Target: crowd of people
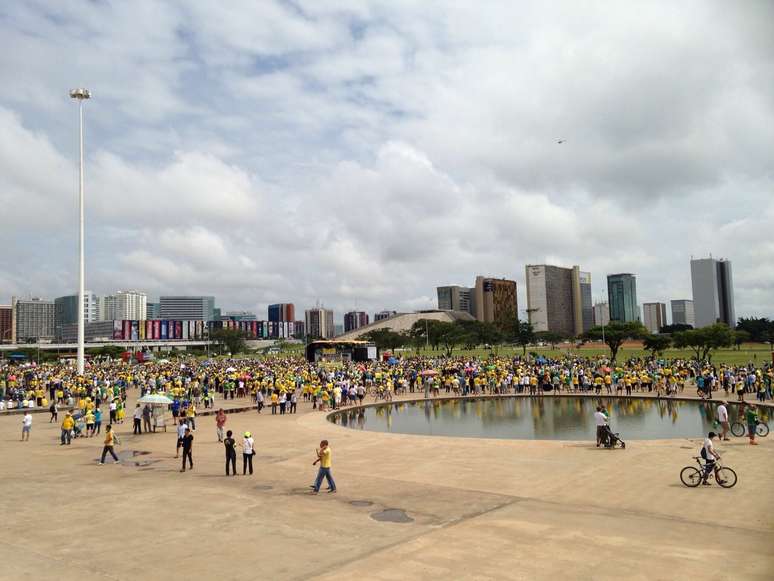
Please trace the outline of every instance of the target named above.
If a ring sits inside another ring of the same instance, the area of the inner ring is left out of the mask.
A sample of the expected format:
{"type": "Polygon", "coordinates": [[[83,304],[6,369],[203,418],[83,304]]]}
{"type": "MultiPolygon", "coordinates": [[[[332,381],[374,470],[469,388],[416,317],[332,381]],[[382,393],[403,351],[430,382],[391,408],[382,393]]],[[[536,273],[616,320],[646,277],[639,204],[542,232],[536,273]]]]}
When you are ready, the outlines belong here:
{"type": "MultiPolygon", "coordinates": [[[[297,413],[299,401],[310,402],[312,409],[326,411],[363,403],[368,396],[389,401],[394,394],[416,394],[421,397],[522,394],[540,396],[550,393],[590,394],[599,396],[652,394],[660,398],[672,398],[694,388],[699,396],[735,398],[741,402],[752,396],[761,402],[772,399],[773,365],[715,365],[688,360],[665,360],[634,358],[616,363],[601,357],[569,357],[549,358],[495,357],[406,357],[367,362],[308,362],[298,357],[274,357],[250,359],[202,360],[191,357],[151,362],[91,361],[84,375],[78,375],[70,364],[10,365],[0,366],[0,410],[26,408],[22,423],[22,440],[29,440],[32,423],[31,408],[49,408],[51,423],[59,421],[60,407],[66,408],[61,425],[60,445],[70,445],[74,438],[103,436],[104,410],[110,415],[105,428],[101,465],[109,454],[118,462],[114,449],[119,440],[112,425],[124,423],[129,393],[140,397],[162,394],[172,402],[158,415],[150,404],[136,403],[132,413],[134,435],[156,431],[159,418],[170,412],[177,432],[176,458],[182,457],[181,472],[193,469],[193,445],[197,411],[236,400],[262,413],[265,407],[280,415],[297,413]]],[[[236,475],[238,448],[242,455],[242,475],[252,474],[256,443],[248,430],[240,438],[225,429],[227,417],[223,408],[215,414],[217,440],[224,445],[226,475],[236,475]]],[[[330,446],[323,440],[316,455],[320,468],[312,492],[318,492],[323,479],[327,479],[331,493],[337,489],[330,473],[330,446]]],[[[597,423],[597,445],[625,445],[609,429],[609,415],[603,407],[594,415],[597,423]]],[[[756,406],[750,405],[742,412],[749,429],[751,445],[755,443],[756,406]]],[[[728,437],[728,410],[723,403],[717,409],[721,440],[728,437]]]]}
{"type": "MultiPolygon", "coordinates": [[[[326,410],[362,402],[369,395],[388,400],[393,394],[421,393],[429,397],[448,395],[579,393],[602,395],[626,395],[650,393],[665,397],[678,396],[689,386],[707,397],[720,393],[741,400],[752,397],[760,401],[771,400],[774,369],[771,364],[715,365],[688,360],[664,360],[633,358],[616,364],[600,357],[521,358],[499,357],[477,358],[462,357],[410,357],[358,363],[308,362],[300,358],[276,357],[258,359],[202,360],[191,358],[132,364],[116,361],[92,362],[83,376],[78,376],[70,364],[8,365],[0,367],[0,409],[48,406],[55,420],[60,406],[79,409],[85,414],[100,415],[104,406],[109,407],[110,423],[122,423],[125,416],[128,390],[143,394],[163,393],[173,400],[171,410],[174,417],[195,418],[197,409],[213,409],[216,397],[224,401],[249,399],[261,409],[270,406],[272,414],[296,413],[298,401],[311,401],[314,409],[326,410]]],[[[95,418],[90,425],[99,426],[101,419],[95,418]]]]}

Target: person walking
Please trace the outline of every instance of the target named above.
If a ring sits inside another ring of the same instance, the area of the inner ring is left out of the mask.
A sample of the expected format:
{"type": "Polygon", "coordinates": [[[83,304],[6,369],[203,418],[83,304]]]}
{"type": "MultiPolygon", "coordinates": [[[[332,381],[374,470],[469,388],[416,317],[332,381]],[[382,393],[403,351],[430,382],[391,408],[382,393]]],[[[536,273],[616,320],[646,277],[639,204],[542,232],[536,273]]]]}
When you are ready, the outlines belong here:
{"type": "Polygon", "coordinates": [[[95,434],[101,434],[102,413],[101,409],[98,406],[94,411],[95,422],[94,424],[95,434]]]}
{"type": "Polygon", "coordinates": [[[137,435],[142,433],[141,424],[142,417],[143,411],[139,403],[137,403],[133,415],[133,434],[137,435]]]}
{"type": "Polygon", "coordinates": [[[226,475],[236,476],[236,442],[230,429],[226,434],[226,437],[223,441],[225,449],[225,465],[226,475]],[[231,469],[231,475],[230,472],[230,467],[231,469]]]}
{"type": "Polygon", "coordinates": [[[196,427],[195,422],[196,414],[196,410],[195,406],[192,401],[186,409],[186,418],[191,430],[195,431],[196,427]]]}
{"type": "Polygon", "coordinates": [[[191,433],[190,427],[185,426],[185,434],[183,438],[183,451],[181,472],[185,472],[186,459],[188,459],[189,465],[189,469],[192,470],[193,468],[192,453],[192,446],[194,437],[191,433]]]}
{"type": "Polygon", "coordinates": [[[118,464],[120,461],[114,451],[114,445],[119,443],[116,435],[112,429],[112,425],[108,424],[106,427],[105,438],[103,444],[103,450],[99,464],[103,466],[107,454],[109,453],[114,459],[114,463],[118,464]]]}
{"type": "Polygon", "coordinates": [[[297,413],[297,409],[298,395],[297,391],[295,391],[291,394],[290,401],[290,413],[294,414],[297,413]]]}
{"type": "Polygon", "coordinates": [[[717,415],[718,421],[721,427],[722,431],[720,436],[723,441],[728,441],[729,439],[728,435],[729,429],[729,419],[728,410],[726,406],[726,402],[722,401],[717,409],[717,415]]]}
{"type": "Polygon", "coordinates": [[[328,493],[335,493],[337,489],[331,473],[332,461],[332,452],[327,440],[320,441],[320,448],[316,450],[317,458],[313,463],[313,466],[319,463],[320,465],[316,479],[311,492],[313,494],[318,494],[324,477],[328,484],[328,493]]]}
{"type": "Polygon", "coordinates": [[[60,445],[71,444],[72,431],[75,424],[72,415],[68,410],[61,425],[61,440],[60,445]]]}
{"type": "Polygon", "coordinates": [[[29,411],[25,411],[22,421],[22,430],[21,441],[29,441],[32,423],[32,416],[29,411]]]}
{"type": "Polygon", "coordinates": [[[260,413],[264,406],[264,395],[261,389],[259,388],[256,393],[257,410],[260,415],[260,413]]]}
{"type": "Polygon", "coordinates": [[[243,475],[245,475],[249,465],[249,472],[251,476],[253,472],[254,440],[249,432],[245,432],[242,444],[243,454],[243,475]]]}
{"type": "Polygon", "coordinates": [[[177,432],[176,454],[175,458],[178,458],[180,449],[183,445],[184,438],[186,434],[187,426],[184,420],[180,419],[178,424],[176,428],[177,432]]]}
{"type": "Polygon", "coordinates": [[[219,442],[224,442],[224,426],[227,420],[226,414],[222,408],[218,410],[216,417],[216,429],[217,437],[219,442]]]}
{"type": "Polygon", "coordinates": [[[112,399],[109,405],[109,420],[111,424],[115,423],[117,419],[117,404],[115,399],[112,399]]]}
{"type": "Polygon", "coordinates": [[[49,405],[49,410],[51,415],[49,423],[58,422],[58,404],[56,399],[52,398],[52,402],[50,406],[49,405]]]}

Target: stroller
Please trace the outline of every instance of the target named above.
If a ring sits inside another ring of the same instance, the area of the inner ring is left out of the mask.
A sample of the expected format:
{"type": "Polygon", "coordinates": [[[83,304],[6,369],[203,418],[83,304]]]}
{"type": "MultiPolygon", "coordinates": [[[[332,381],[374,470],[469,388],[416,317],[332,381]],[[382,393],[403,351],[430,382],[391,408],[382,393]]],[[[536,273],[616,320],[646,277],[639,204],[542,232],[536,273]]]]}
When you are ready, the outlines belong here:
{"type": "Polygon", "coordinates": [[[626,447],[625,442],[619,437],[618,433],[613,433],[608,424],[603,427],[601,435],[601,442],[605,448],[614,449],[618,444],[623,450],[626,447]]]}

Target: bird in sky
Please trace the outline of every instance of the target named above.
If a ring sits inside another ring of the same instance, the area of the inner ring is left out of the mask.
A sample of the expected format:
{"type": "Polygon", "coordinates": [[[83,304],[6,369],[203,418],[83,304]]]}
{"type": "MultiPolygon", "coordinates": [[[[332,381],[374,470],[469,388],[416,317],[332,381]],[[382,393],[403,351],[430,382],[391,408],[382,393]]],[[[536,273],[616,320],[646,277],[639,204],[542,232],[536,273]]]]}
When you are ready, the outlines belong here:
{"type": "Polygon", "coordinates": [[[566,140],[565,139],[561,139],[557,141],[558,144],[562,144],[565,143],[566,140]]]}

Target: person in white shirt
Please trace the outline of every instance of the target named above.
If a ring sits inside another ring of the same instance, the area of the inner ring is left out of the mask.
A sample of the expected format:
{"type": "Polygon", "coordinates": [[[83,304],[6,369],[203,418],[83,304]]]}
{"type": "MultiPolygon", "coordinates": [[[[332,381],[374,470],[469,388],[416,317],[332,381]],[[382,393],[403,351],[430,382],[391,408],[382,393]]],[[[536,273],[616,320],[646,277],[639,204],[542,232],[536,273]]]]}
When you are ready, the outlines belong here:
{"type": "Polygon", "coordinates": [[[184,419],[180,419],[177,428],[177,437],[176,454],[175,458],[179,458],[179,451],[183,444],[183,440],[185,436],[185,432],[188,427],[184,419]]]}
{"type": "Polygon", "coordinates": [[[243,475],[246,475],[249,465],[249,473],[253,475],[253,463],[252,463],[254,452],[254,440],[252,437],[250,432],[245,432],[242,444],[243,454],[243,475]]]}
{"type": "Polygon", "coordinates": [[[22,441],[29,441],[30,434],[32,422],[32,416],[30,412],[26,411],[23,418],[22,423],[22,441]]]}
{"type": "Polygon", "coordinates": [[[729,440],[728,436],[729,428],[729,419],[727,407],[725,402],[721,402],[717,409],[717,415],[718,421],[722,428],[721,439],[725,441],[729,440]]]}
{"type": "Polygon", "coordinates": [[[608,418],[604,412],[602,406],[597,406],[594,416],[596,427],[596,445],[598,448],[606,437],[606,427],[608,424],[608,418]]]}
{"type": "Polygon", "coordinates": [[[714,449],[713,439],[718,436],[713,432],[709,432],[707,437],[704,440],[703,446],[701,451],[701,455],[705,462],[704,472],[702,482],[703,485],[710,485],[708,481],[709,474],[714,470],[716,480],[720,485],[724,482],[719,479],[718,468],[716,461],[720,459],[720,455],[714,449]]]}

